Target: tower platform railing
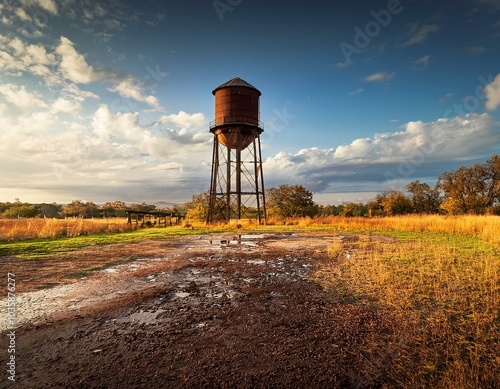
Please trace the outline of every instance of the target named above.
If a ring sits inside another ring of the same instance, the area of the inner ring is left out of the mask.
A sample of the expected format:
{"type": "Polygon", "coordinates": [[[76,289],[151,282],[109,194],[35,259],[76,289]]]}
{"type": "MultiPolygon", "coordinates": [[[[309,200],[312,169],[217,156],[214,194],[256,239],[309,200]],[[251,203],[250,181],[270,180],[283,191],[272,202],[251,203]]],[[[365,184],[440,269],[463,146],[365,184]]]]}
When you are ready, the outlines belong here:
{"type": "Polygon", "coordinates": [[[247,117],[239,116],[224,116],[223,118],[219,118],[209,123],[210,129],[212,129],[218,126],[227,125],[246,125],[257,126],[262,129],[264,129],[264,124],[262,121],[247,117]]]}

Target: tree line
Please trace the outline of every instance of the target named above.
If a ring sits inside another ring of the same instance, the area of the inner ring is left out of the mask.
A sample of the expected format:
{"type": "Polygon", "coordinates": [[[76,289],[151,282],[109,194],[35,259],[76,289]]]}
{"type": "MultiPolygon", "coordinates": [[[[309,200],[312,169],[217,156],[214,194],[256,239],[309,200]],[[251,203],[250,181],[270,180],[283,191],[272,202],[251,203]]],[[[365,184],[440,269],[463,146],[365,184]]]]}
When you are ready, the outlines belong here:
{"type": "MultiPolygon", "coordinates": [[[[434,187],[417,180],[410,182],[406,187],[406,191],[392,190],[381,192],[372,200],[366,203],[357,203],[351,202],[338,205],[319,205],[313,201],[313,193],[301,185],[283,185],[266,190],[266,205],[268,216],[278,218],[311,217],[335,215],[348,216],[385,216],[411,214],[448,214],[452,215],[467,214],[487,214],[500,215],[500,155],[494,155],[484,163],[466,167],[462,166],[455,170],[441,174],[434,187]]],[[[0,203],[0,216],[4,218],[35,217],[48,217],[52,218],[73,217],[91,218],[96,217],[125,217],[125,210],[150,211],[163,211],[175,213],[196,220],[207,220],[209,192],[193,195],[190,202],[168,209],[161,209],[145,203],[128,205],[120,201],[98,205],[80,200],[75,200],[66,205],[52,204],[37,204],[23,203],[16,199],[14,203],[0,203]]]]}
{"type": "Polygon", "coordinates": [[[121,201],[107,202],[99,206],[93,202],[78,200],[74,200],[70,203],[65,205],[54,203],[49,203],[33,204],[21,201],[17,199],[14,203],[8,202],[0,203],[0,217],[5,218],[29,218],[34,217],[57,218],[66,218],[70,217],[79,218],[97,218],[120,217],[126,217],[126,210],[145,211],[159,211],[170,212],[176,214],[183,212],[179,207],[167,208],[158,208],[154,205],[144,203],[140,204],[132,204],[128,205],[121,201]]]}

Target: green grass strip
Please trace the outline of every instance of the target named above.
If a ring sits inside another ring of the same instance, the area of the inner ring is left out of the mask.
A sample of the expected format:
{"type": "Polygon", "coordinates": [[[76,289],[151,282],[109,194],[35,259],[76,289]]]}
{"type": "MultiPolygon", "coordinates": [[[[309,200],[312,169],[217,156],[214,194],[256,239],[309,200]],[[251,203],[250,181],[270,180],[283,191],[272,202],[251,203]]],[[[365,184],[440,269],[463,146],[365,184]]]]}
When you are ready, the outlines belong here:
{"type": "Polygon", "coordinates": [[[222,229],[188,229],[180,227],[170,227],[168,228],[144,229],[130,232],[107,234],[85,235],[76,237],[51,239],[44,239],[20,241],[0,243],[0,256],[16,256],[28,259],[35,259],[50,256],[55,254],[73,251],[93,246],[140,242],[140,241],[154,239],[163,239],[176,236],[181,236],[196,235],[222,232],[222,229]]]}

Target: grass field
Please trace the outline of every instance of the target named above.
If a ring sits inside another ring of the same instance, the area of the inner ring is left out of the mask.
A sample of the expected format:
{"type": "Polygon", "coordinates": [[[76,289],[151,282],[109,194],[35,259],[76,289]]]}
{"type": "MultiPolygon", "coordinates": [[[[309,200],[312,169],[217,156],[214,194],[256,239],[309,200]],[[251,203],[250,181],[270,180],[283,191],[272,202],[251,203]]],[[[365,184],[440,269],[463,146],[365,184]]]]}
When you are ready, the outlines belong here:
{"type": "Polygon", "coordinates": [[[402,216],[383,218],[346,218],[296,219],[284,221],[271,221],[265,226],[242,223],[208,228],[202,224],[196,225],[130,230],[124,222],[112,221],[57,221],[36,220],[0,221],[0,238],[12,241],[0,243],[0,255],[16,255],[26,259],[47,257],[53,254],[98,245],[167,238],[171,236],[228,232],[305,232],[320,231],[331,235],[331,241],[323,263],[311,277],[324,287],[330,297],[339,303],[361,305],[385,314],[397,323],[395,332],[367,341],[362,351],[366,356],[366,365],[360,368],[363,375],[374,377],[382,373],[388,377],[387,387],[420,388],[482,388],[498,386],[500,378],[500,217],[490,216],[402,216]]]}
{"type": "MultiPolygon", "coordinates": [[[[420,232],[429,233],[429,232],[449,234],[463,236],[473,236],[495,244],[500,244],[500,217],[496,216],[479,216],[475,215],[453,216],[431,215],[407,215],[405,216],[379,217],[370,218],[362,217],[325,217],[313,219],[308,218],[296,219],[285,221],[285,226],[295,228],[305,227],[310,228],[332,228],[336,230],[357,231],[365,232],[384,231],[399,231],[420,232]]],[[[278,224],[271,221],[271,224],[278,224]]]]}
{"type": "MultiPolygon", "coordinates": [[[[406,231],[420,228],[401,220],[399,225],[393,223],[383,236],[371,233],[354,233],[347,230],[335,234],[328,252],[330,263],[317,271],[314,278],[328,290],[333,298],[344,304],[361,304],[393,317],[398,329],[385,337],[370,340],[362,351],[368,356],[364,374],[372,377],[383,372],[388,375],[387,387],[420,388],[481,388],[498,387],[500,374],[500,251],[498,245],[485,240],[498,241],[496,236],[484,240],[473,235],[482,235],[480,229],[473,233],[465,227],[475,225],[471,220],[455,221],[446,220],[440,225],[434,220],[428,221],[428,225],[439,231],[445,223],[460,231],[462,235],[439,232],[420,232],[406,231]]],[[[491,231],[486,226],[483,231],[491,231]]]]}

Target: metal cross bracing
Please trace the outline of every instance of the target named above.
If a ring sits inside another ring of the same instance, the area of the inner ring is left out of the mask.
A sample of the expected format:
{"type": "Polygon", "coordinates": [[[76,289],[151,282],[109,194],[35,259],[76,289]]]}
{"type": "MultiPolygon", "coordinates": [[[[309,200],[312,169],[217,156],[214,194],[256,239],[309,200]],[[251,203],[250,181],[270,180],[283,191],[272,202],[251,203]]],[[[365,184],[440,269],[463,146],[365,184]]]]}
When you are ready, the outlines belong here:
{"type": "Polygon", "coordinates": [[[210,223],[223,221],[227,222],[232,219],[256,219],[260,224],[266,217],[264,183],[262,172],[262,162],[260,140],[259,134],[246,134],[253,138],[245,149],[241,150],[228,147],[219,142],[218,136],[214,133],[214,140],[209,209],[207,222],[210,223]]]}

